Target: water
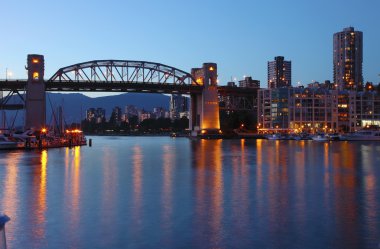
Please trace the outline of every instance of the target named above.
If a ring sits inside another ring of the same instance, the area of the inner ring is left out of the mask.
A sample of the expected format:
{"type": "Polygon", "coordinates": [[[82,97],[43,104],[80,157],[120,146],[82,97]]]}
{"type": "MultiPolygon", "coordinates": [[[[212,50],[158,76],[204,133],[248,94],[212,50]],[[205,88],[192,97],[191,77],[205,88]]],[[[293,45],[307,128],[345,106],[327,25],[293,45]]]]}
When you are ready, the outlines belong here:
{"type": "Polygon", "coordinates": [[[336,142],[322,143],[310,141],[226,140],[191,140],[184,138],[152,137],[93,137],[93,147],[83,147],[52,149],[40,151],[22,151],[0,152],[0,212],[4,212],[13,219],[6,226],[8,245],[10,249],[19,248],[379,248],[380,238],[380,142],[336,142]]]}

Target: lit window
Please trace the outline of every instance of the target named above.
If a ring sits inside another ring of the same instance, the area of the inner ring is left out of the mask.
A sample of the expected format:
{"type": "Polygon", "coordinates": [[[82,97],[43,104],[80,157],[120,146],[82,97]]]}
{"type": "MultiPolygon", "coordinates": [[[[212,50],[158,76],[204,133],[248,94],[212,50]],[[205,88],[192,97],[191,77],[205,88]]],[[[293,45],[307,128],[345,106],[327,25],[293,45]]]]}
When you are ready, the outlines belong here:
{"type": "Polygon", "coordinates": [[[33,78],[33,80],[39,80],[39,73],[37,72],[33,72],[33,76],[32,74],[33,78]]]}

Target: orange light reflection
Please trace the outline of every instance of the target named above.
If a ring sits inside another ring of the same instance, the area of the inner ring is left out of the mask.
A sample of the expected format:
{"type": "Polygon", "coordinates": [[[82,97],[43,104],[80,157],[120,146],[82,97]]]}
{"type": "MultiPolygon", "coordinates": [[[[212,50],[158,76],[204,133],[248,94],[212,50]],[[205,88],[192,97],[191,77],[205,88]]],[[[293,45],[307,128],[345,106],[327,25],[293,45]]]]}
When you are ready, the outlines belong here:
{"type": "Polygon", "coordinates": [[[2,183],[2,188],[5,189],[4,194],[1,199],[3,208],[2,212],[6,213],[12,220],[7,227],[7,240],[13,240],[17,239],[17,232],[14,228],[19,226],[17,219],[12,219],[18,216],[19,207],[20,203],[20,199],[15,197],[19,195],[18,190],[19,185],[18,181],[19,175],[18,176],[19,171],[17,166],[20,160],[20,153],[8,153],[5,159],[6,167],[5,180],[3,185],[2,183]]]}
{"type": "Polygon", "coordinates": [[[133,148],[133,153],[134,151],[133,158],[133,206],[132,215],[134,218],[136,224],[134,225],[140,225],[139,221],[141,217],[142,199],[142,195],[143,173],[142,168],[143,158],[143,154],[142,149],[140,146],[136,145],[133,148]]]}

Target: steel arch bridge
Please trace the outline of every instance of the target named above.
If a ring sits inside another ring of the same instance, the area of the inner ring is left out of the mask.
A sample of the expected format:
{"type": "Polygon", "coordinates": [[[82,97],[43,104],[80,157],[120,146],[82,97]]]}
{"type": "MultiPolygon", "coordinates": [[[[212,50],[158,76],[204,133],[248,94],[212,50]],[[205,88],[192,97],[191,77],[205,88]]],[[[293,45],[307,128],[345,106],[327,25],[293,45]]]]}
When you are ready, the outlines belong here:
{"type": "Polygon", "coordinates": [[[117,60],[95,60],[72,65],[59,69],[47,82],[91,82],[95,83],[100,82],[115,82],[132,83],[173,84],[198,85],[195,79],[189,73],[173,67],[158,63],[143,61],[117,60]]]}
{"type": "Polygon", "coordinates": [[[231,87],[217,86],[217,63],[203,63],[202,67],[192,69],[190,74],[177,68],[154,62],[125,60],[95,60],[76,64],[59,69],[49,80],[44,80],[44,55],[30,54],[27,61],[28,80],[0,81],[0,90],[10,91],[8,96],[0,100],[0,109],[6,109],[10,107],[17,110],[21,106],[6,106],[10,95],[16,93],[22,98],[18,91],[25,91],[24,107],[26,111],[25,126],[41,128],[45,122],[46,98],[45,91],[100,92],[139,92],[181,94],[189,94],[191,99],[190,128],[195,134],[207,130],[213,132],[220,129],[219,114],[219,108],[227,110],[250,109],[254,107],[255,100],[250,90],[231,87]]]}
{"type": "Polygon", "coordinates": [[[110,92],[145,92],[168,93],[183,93],[200,92],[201,88],[192,75],[180,69],[159,63],[143,61],[121,60],[94,60],[65,67],[58,70],[50,79],[45,82],[47,91],[87,91],[110,92]]]}

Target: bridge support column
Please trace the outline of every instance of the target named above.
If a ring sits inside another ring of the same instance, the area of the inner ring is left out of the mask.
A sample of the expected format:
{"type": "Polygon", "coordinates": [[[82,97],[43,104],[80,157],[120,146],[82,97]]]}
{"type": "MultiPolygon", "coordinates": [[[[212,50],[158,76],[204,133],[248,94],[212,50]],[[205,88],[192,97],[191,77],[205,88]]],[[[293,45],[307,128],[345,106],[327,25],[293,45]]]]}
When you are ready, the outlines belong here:
{"type": "Polygon", "coordinates": [[[212,135],[219,134],[220,130],[219,110],[219,106],[217,84],[217,63],[204,63],[202,68],[193,68],[191,74],[196,80],[198,84],[203,84],[203,89],[201,95],[191,95],[191,112],[190,127],[193,136],[202,135],[212,135]]]}
{"type": "Polygon", "coordinates": [[[45,126],[46,120],[46,102],[44,76],[44,57],[41,55],[37,55],[33,54],[28,56],[27,60],[28,80],[26,90],[26,99],[25,104],[26,108],[25,129],[29,129],[40,130],[45,126]]]}

